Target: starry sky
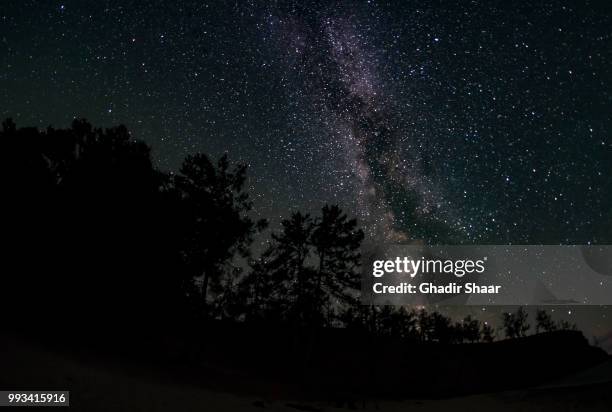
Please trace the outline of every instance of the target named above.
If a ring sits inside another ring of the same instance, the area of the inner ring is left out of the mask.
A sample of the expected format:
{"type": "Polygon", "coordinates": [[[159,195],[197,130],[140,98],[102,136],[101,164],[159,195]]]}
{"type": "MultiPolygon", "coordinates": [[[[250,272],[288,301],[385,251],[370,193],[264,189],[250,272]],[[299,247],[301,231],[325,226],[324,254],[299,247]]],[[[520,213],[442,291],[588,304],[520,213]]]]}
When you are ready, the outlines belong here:
{"type": "Polygon", "coordinates": [[[7,0],[0,7],[0,116],[13,118],[20,126],[67,127],[74,117],[84,117],[99,127],[125,123],[135,136],[151,144],[156,162],[163,170],[176,171],[185,155],[201,151],[217,156],[227,151],[232,159],[250,164],[249,183],[257,214],[276,223],[294,209],[313,213],[326,203],[336,203],[359,219],[371,242],[401,242],[419,238],[431,243],[548,244],[611,243],[612,231],[612,4],[608,1],[466,2],[412,1],[105,1],[7,0]]]}

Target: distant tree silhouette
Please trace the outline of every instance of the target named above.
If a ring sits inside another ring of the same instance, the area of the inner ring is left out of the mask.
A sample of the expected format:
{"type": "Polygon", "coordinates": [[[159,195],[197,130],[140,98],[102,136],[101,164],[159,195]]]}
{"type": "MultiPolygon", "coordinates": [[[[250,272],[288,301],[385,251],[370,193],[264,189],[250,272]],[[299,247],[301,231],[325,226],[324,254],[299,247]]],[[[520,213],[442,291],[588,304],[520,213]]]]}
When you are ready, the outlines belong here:
{"type": "Polygon", "coordinates": [[[430,339],[433,328],[433,323],[426,309],[423,309],[418,312],[417,317],[417,326],[418,330],[419,340],[424,342],[430,339]]]}
{"type": "Polygon", "coordinates": [[[385,333],[380,326],[380,315],[376,312],[381,311],[380,307],[369,305],[356,305],[354,306],[347,306],[340,312],[339,319],[346,328],[364,334],[376,334],[380,335],[385,333]]]}
{"type": "Polygon", "coordinates": [[[561,320],[556,324],[556,328],[559,330],[576,330],[578,329],[576,324],[565,320],[561,320]]]}
{"type": "Polygon", "coordinates": [[[480,338],[482,342],[489,343],[493,342],[495,338],[495,332],[492,326],[486,322],[482,322],[481,327],[480,334],[480,338]]]}
{"type": "Polygon", "coordinates": [[[456,325],[456,335],[458,335],[458,341],[462,342],[466,341],[471,343],[476,342],[480,339],[480,322],[469,315],[456,325]]]}
{"type": "Polygon", "coordinates": [[[503,324],[505,332],[507,338],[517,338],[526,336],[527,331],[530,329],[530,325],[527,322],[528,315],[526,311],[520,306],[519,309],[514,313],[504,313],[503,318],[503,324]]]}
{"type": "Polygon", "coordinates": [[[397,337],[401,334],[400,330],[401,326],[399,323],[400,320],[398,316],[394,306],[386,305],[378,308],[376,315],[376,328],[377,334],[382,336],[397,337]]]}
{"type": "Polygon", "coordinates": [[[429,314],[424,308],[418,312],[417,318],[417,322],[420,339],[421,341],[425,341],[443,343],[451,343],[456,341],[456,329],[449,318],[436,311],[429,314]]]}
{"type": "Polygon", "coordinates": [[[398,308],[392,306],[383,306],[378,312],[377,316],[378,324],[376,333],[380,335],[401,339],[412,340],[418,340],[417,321],[417,313],[413,310],[408,311],[404,306],[398,308]]]}
{"type": "Polygon", "coordinates": [[[445,343],[452,343],[455,339],[455,331],[451,322],[450,318],[443,315],[438,312],[434,312],[430,315],[431,321],[430,340],[434,342],[445,343]]]}
{"type": "Polygon", "coordinates": [[[491,343],[494,339],[494,331],[491,326],[468,315],[460,322],[452,323],[451,319],[438,312],[429,312],[424,309],[407,311],[403,306],[398,309],[392,306],[384,306],[374,311],[376,315],[376,326],[375,333],[382,336],[386,336],[416,341],[444,343],[445,344],[483,341],[491,343]]]}
{"type": "Polygon", "coordinates": [[[538,309],[536,313],[536,322],[535,331],[536,333],[545,332],[551,332],[557,330],[557,326],[552,319],[550,315],[547,311],[542,309],[538,309]]]}

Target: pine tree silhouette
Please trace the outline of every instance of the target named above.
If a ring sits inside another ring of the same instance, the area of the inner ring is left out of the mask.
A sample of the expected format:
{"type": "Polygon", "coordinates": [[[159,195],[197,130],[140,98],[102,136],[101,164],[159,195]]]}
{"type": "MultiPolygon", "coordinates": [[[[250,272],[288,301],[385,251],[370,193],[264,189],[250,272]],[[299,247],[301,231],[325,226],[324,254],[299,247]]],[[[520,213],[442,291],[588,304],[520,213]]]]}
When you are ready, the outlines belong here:
{"type": "Polygon", "coordinates": [[[184,204],[184,231],[182,235],[182,255],[192,277],[201,280],[201,294],[205,309],[211,283],[216,287],[225,273],[225,267],[230,260],[237,255],[248,257],[250,245],[256,232],[265,227],[265,221],[253,221],[248,215],[252,208],[252,204],[244,188],[246,177],[246,166],[242,165],[231,167],[227,155],[223,155],[214,165],[204,153],[186,157],[178,175],[174,179],[174,184],[184,204]]]}

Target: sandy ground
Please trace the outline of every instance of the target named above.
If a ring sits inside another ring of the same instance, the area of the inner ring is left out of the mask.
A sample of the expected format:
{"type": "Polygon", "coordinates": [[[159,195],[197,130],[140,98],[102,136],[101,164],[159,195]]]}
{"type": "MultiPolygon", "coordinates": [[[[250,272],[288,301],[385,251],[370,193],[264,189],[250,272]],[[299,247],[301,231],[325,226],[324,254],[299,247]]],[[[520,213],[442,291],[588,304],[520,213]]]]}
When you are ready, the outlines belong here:
{"type": "Polygon", "coordinates": [[[67,389],[71,391],[71,410],[94,411],[313,411],[332,411],[352,409],[370,411],[585,411],[612,411],[612,378],[610,364],[589,373],[583,373],[575,380],[569,379],[529,390],[480,395],[441,400],[361,401],[351,404],[335,405],[325,402],[304,402],[281,399],[266,399],[253,395],[240,396],[191,385],[183,385],[123,371],[109,365],[89,363],[62,355],[9,338],[2,338],[0,345],[0,389],[67,389]],[[35,381],[37,387],[30,387],[35,381]]]}

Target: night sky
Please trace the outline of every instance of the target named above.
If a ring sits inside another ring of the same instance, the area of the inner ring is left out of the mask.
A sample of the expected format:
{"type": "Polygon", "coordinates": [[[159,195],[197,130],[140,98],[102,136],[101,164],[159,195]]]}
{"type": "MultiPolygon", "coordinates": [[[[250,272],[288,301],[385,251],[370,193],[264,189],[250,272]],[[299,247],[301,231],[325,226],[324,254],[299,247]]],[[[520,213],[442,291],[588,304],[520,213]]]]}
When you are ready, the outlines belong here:
{"type": "MultiPolygon", "coordinates": [[[[14,1],[3,1],[0,10],[0,117],[13,117],[19,126],[67,127],[74,117],[85,117],[98,127],[125,123],[135,136],[150,144],[159,167],[176,171],[185,155],[200,151],[216,156],[227,151],[232,159],[247,163],[257,214],[276,222],[293,210],[314,212],[326,203],[336,203],[359,219],[371,242],[421,239],[434,243],[547,244],[612,243],[612,4],[608,2],[551,1],[526,3],[504,1],[443,3],[407,1],[310,2],[200,1],[14,1]]],[[[610,329],[609,311],[586,316],[595,320],[596,335],[610,329]]]]}

